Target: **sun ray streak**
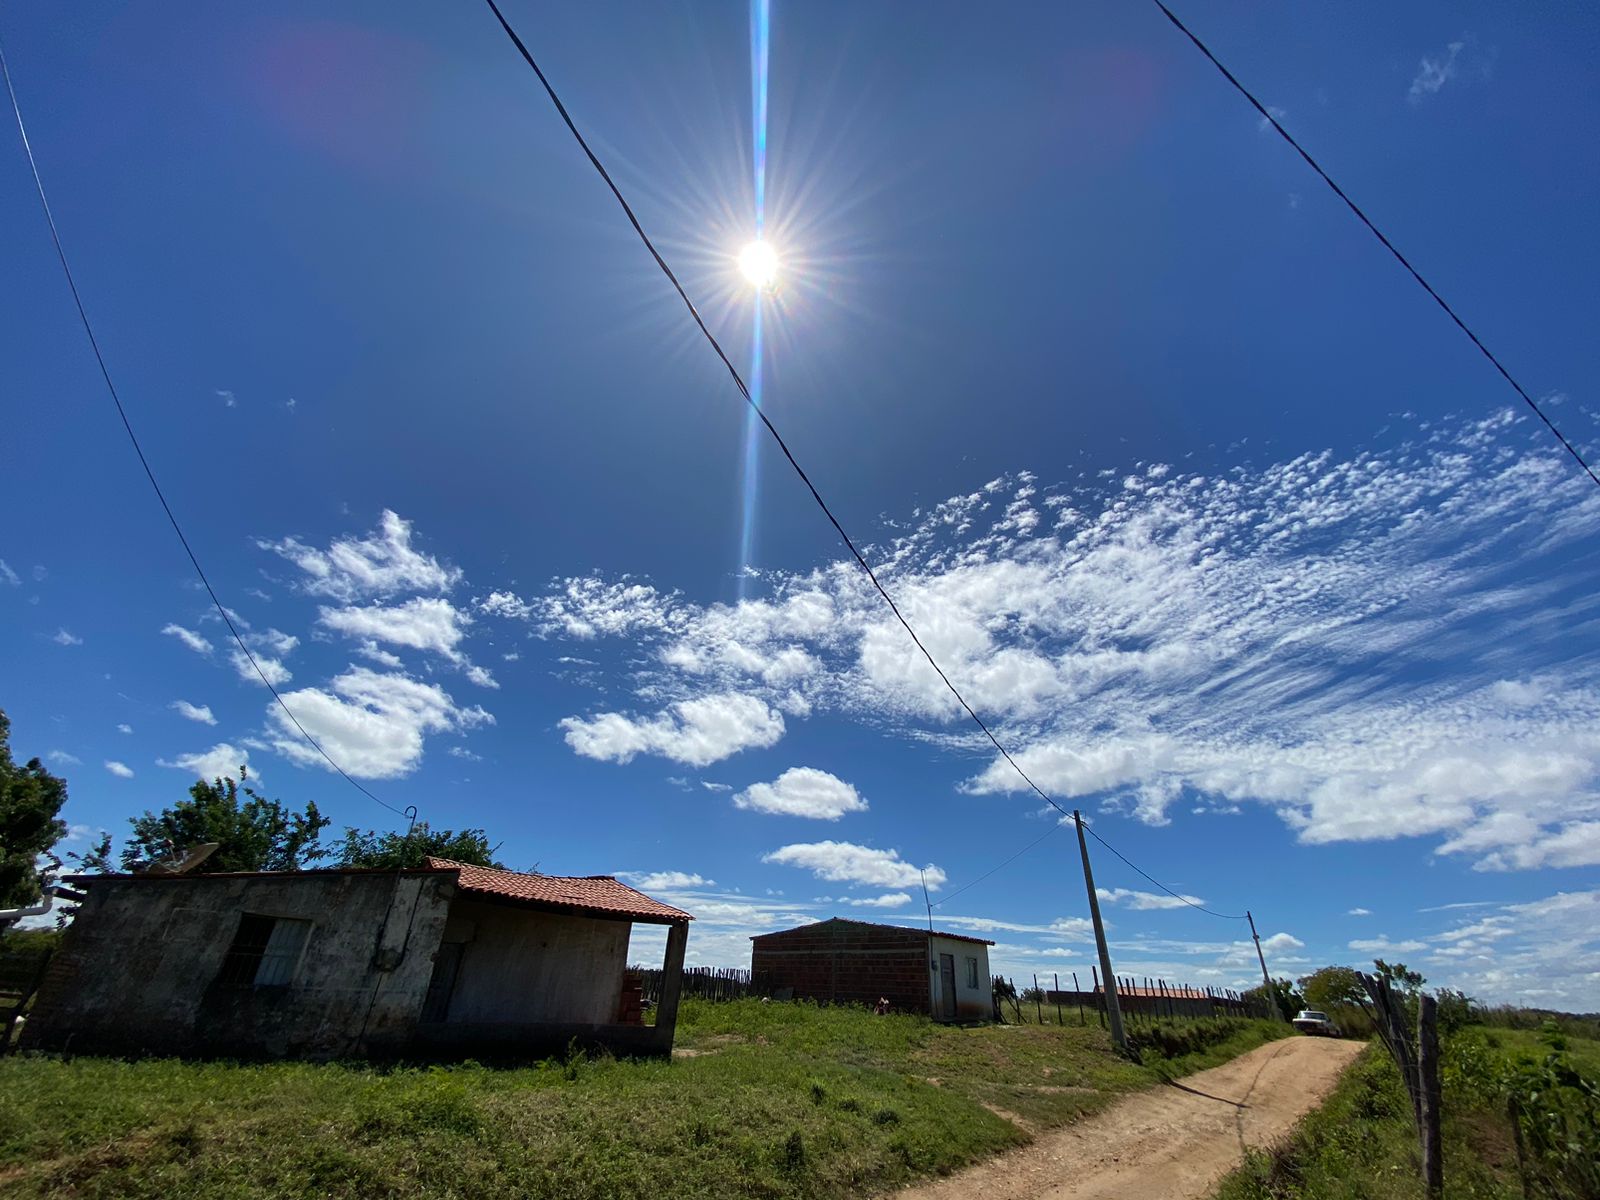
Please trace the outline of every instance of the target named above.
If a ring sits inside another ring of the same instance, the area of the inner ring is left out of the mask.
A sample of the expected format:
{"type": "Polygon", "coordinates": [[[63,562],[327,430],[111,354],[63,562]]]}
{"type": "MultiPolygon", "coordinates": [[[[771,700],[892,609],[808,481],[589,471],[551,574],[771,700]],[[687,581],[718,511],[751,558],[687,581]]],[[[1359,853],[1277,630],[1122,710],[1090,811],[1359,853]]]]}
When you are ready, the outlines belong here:
{"type": "MultiPolygon", "coordinates": [[[[759,472],[760,428],[756,413],[763,404],[763,289],[757,288],[753,293],[751,356],[749,387],[754,408],[747,410],[743,454],[741,532],[737,589],[740,600],[746,597],[754,548],[756,510],[759,493],[759,472]]],[[[754,223],[757,242],[763,238],[765,222],[768,77],[770,23],[770,0],[751,0],[751,50],[754,223]]]]}

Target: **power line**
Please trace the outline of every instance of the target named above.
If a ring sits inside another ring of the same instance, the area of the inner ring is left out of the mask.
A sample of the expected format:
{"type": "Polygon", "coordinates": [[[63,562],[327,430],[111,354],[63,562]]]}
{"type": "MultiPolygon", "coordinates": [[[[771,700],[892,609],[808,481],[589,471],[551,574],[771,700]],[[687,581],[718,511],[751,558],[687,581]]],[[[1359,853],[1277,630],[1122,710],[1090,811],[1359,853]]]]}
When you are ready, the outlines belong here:
{"type": "Polygon", "coordinates": [[[1248,920],[1248,914],[1226,914],[1215,911],[1175,891],[1140,868],[1119,851],[1085,822],[1082,826],[1085,830],[1125,864],[1153,885],[1190,907],[1218,918],[1232,920],[1248,920]]]}
{"type": "MultiPolygon", "coordinates": [[[[635,232],[681,300],[700,332],[723,364],[741,396],[757,416],[869,580],[945,686],[1015,772],[1042,799],[1064,817],[1073,816],[1032,780],[947,676],[898,607],[806,473],[765,411],[756,403],[742,377],[704,321],[690,297],[645,230],[613,178],[578,129],[565,105],[519,35],[510,25],[495,0],[485,0],[498,23],[542,85],[567,128],[612,193],[635,232]]],[[[1184,902],[1214,916],[1227,916],[1196,905],[1135,867],[1142,876],[1184,902]]],[[[1043,836],[1000,866],[1004,867],[1043,840],[1043,836]]],[[[1133,864],[1105,842],[1129,867],[1133,864]]],[[[975,883],[1000,869],[996,867],[975,883]]]]}
{"type": "Polygon", "coordinates": [[[414,814],[414,809],[402,810],[381,799],[347,773],[308,732],[291,711],[246,644],[225,607],[220,601],[168,502],[138,439],[113,381],[73,275],[41,177],[6,61],[0,42],[0,67],[39,198],[57,255],[82,324],[103,378],[128,437],[150,484],[198,577],[221,619],[253,669],[278,705],[301,735],[347,782],[380,806],[402,817],[414,814]]]}
{"type": "Polygon", "coordinates": [[[1039,845],[1061,829],[1063,825],[1059,822],[1053,822],[1045,834],[1032,841],[997,865],[943,898],[935,907],[940,907],[980,883],[1009,865],[1039,845]]]}
{"type": "Polygon", "coordinates": [[[1281,124],[1277,119],[1173,12],[1162,0],[1152,0],[1168,19],[1216,68],[1318,175],[1470,340],[1543,423],[1594,483],[1600,487],[1600,477],[1571,442],[1560,431],[1539,405],[1456,312],[1364,212],[1281,124]]]}

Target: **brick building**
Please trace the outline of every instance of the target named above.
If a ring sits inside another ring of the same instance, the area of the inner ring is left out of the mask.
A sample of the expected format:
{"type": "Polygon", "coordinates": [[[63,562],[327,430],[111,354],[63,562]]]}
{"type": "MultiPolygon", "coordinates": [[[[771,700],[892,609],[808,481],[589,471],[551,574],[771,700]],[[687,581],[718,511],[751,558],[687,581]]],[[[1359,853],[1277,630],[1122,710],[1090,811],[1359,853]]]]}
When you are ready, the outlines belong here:
{"type": "Polygon", "coordinates": [[[874,1004],[885,997],[896,1010],[928,1013],[937,1020],[960,1021],[990,1020],[993,1015],[992,981],[988,960],[990,941],[965,935],[838,918],[752,937],[752,977],[772,993],[830,1003],[874,1004]]]}

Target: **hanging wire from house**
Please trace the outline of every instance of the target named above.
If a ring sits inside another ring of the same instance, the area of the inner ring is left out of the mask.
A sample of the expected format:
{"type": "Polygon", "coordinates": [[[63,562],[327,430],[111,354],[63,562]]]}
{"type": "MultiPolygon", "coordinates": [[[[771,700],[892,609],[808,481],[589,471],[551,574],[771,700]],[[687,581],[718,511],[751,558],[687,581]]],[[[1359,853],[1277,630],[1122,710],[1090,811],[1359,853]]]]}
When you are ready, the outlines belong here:
{"type": "MultiPolygon", "coordinates": [[[[610,191],[635,232],[677,294],[698,329],[725,368],[741,396],[761,422],[870,582],[950,693],[1013,770],[1033,792],[1065,818],[1073,815],[1033,781],[973,707],[968,703],[927,648],[811,480],[764,409],[756,404],[743,378],[705,322],[689,295],[644,229],[633,208],[579,129],[550,81],[494,0],[485,2],[511,43],[538,79],[569,132],[610,191]]],[[[1225,916],[1195,904],[1158,882],[1164,891],[1213,916],[1225,916]]],[[[1130,861],[1106,843],[1124,862],[1130,861]]],[[[1157,882],[1141,870],[1143,877],[1157,882]]],[[[1013,856],[1012,861],[1031,846],[1013,856]]]]}
{"type": "Polygon", "coordinates": [[[212,586],[161,487],[140,443],[111,375],[75,280],[45,189],[13,84],[3,46],[0,41],[0,68],[36,189],[59,261],[78,314],[102,376],[138,460],[167,518],[194,570],[221,619],[253,670],[300,735],[345,780],[369,799],[398,816],[405,817],[408,812],[383,800],[351,776],[303,726],[263,670],[212,586]]]}
{"type": "Polygon", "coordinates": [[[1446,301],[1340,186],[1282,125],[1269,109],[1263,105],[1162,0],[1151,0],[1167,18],[1218,70],[1224,77],[1257,111],[1260,115],[1299,155],[1389,252],[1503,377],[1595,484],[1600,487],[1600,476],[1497,357],[1446,301]]]}
{"type": "Polygon", "coordinates": [[[1050,828],[1042,835],[1029,843],[989,870],[949,894],[930,907],[941,907],[966,891],[981,883],[1011,864],[1045,841],[1065,826],[1063,822],[1053,821],[1050,828]]]}

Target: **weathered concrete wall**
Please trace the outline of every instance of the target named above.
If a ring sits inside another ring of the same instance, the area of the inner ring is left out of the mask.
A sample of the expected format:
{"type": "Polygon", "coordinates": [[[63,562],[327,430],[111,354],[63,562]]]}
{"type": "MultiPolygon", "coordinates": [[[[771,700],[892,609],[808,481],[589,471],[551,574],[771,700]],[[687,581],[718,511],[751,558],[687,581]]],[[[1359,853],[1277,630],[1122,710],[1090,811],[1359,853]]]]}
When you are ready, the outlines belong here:
{"type": "Polygon", "coordinates": [[[988,946],[978,943],[934,936],[930,939],[929,952],[930,965],[929,976],[933,988],[932,1011],[937,1017],[944,1014],[941,974],[937,969],[940,954],[949,954],[954,958],[956,987],[956,1021],[984,1021],[993,1019],[992,978],[989,968],[988,946]],[[978,987],[971,987],[968,982],[968,959],[977,959],[978,987]]]}
{"type": "Polygon", "coordinates": [[[460,897],[451,905],[448,938],[467,942],[444,1023],[451,1025],[488,1025],[514,1023],[606,1024],[615,1021],[629,942],[631,922],[541,912],[460,897]]]}
{"type": "Polygon", "coordinates": [[[403,1049],[415,1027],[454,888],[449,876],[383,874],[308,874],[280,876],[190,876],[169,879],[101,880],[88,884],[88,897],[54,959],[23,1038],[28,1047],[112,1052],[326,1057],[403,1049]],[[310,920],[312,927],[292,983],[274,988],[224,986],[217,977],[244,913],[310,920]],[[388,972],[374,968],[374,958],[398,964],[388,972]]]}
{"type": "Polygon", "coordinates": [[[928,1013],[930,998],[930,972],[926,953],[927,933],[913,930],[830,921],[755,938],[752,942],[752,974],[773,991],[792,987],[794,997],[834,1003],[874,1004],[885,996],[897,1010],[928,1013]]]}

